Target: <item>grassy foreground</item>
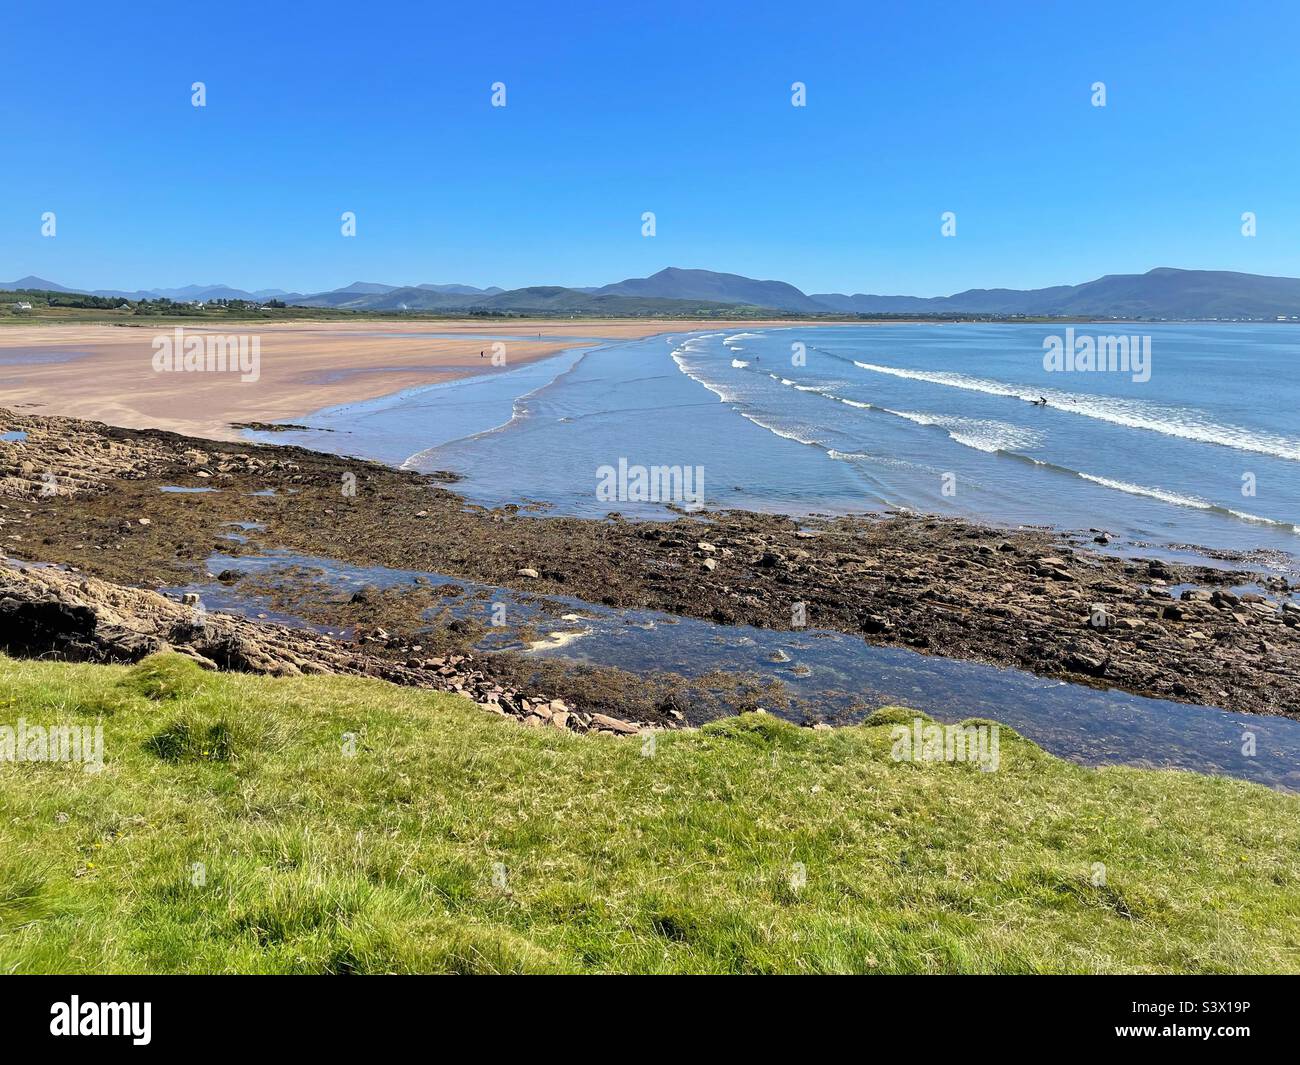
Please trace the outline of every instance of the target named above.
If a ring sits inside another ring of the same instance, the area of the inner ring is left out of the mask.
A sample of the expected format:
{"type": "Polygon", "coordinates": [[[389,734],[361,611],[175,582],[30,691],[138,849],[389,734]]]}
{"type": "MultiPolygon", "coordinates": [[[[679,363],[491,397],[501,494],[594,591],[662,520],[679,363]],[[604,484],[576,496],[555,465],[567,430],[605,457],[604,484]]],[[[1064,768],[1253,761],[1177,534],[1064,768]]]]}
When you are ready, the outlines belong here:
{"type": "Polygon", "coordinates": [[[105,769],[93,775],[74,765],[0,764],[0,972],[789,972],[1300,971],[1300,800],[1248,784],[1187,774],[1073,767],[1002,729],[1000,771],[982,774],[973,765],[892,761],[890,722],[830,732],[802,730],[758,713],[657,739],[649,756],[641,741],[525,728],[448,696],[343,678],[269,679],[207,673],[172,655],[130,669],[0,660],[0,724],[104,723],[105,769]],[[356,733],[355,754],[345,755],[345,733],[356,733]]]}

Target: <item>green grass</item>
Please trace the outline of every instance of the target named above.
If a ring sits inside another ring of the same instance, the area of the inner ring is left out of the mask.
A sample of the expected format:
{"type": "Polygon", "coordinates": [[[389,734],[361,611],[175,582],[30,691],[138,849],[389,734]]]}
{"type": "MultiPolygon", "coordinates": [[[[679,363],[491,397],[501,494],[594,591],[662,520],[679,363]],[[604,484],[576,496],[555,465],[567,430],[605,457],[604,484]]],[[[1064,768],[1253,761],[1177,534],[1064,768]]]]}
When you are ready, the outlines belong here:
{"type": "Polygon", "coordinates": [[[1074,767],[1003,729],[1000,771],[983,774],[971,765],[892,761],[890,722],[834,731],[799,730],[765,715],[747,715],[695,731],[658,735],[653,756],[642,756],[642,741],[525,728],[444,695],[343,678],[270,679],[206,673],[170,656],[129,669],[0,660],[0,724],[104,723],[105,769],[94,775],[64,764],[0,764],[0,972],[933,972],[1294,971],[1300,968],[1300,800],[1248,784],[1187,774],[1074,767]],[[344,733],[357,734],[355,756],[344,756],[344,733]]]}

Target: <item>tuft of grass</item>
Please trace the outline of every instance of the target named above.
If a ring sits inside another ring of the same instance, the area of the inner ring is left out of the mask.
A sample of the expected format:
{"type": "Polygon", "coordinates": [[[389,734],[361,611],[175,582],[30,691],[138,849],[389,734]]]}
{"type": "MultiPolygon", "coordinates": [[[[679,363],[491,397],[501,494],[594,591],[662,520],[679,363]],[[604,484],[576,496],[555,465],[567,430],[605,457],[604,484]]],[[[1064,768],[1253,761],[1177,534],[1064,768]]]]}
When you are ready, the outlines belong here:
{"type": "Polygon", "coordinates": [[[911,726],[915,720],[919,719],[925,724],[933,723],[933,718],[925,712],[901,706],[885,706],[874,710],[865,717],[863,723],[866,727],[885,726],[911,726]]]}
{"type": "Polygon", "coordinates": [[[236,756],[237,745],[231,726],[224,720],[209,724],[197,723],[186,720],[175,720],[146,741],[145,748],[166,761],[203,761],[228,762],[236,756]]]}
{"type": "Polygon", "coordinates": [[[999,770],[982,773],[965,764],[893,761],[891,730],[924,714],[890,707],[853,729],[804,730],[762,713],[659,736],[656,743],[521,727],[452,696],[341,677],[272,678],[202,672],[190,661],[167,655],[127,668],[0,660],[0,720],[88,723],[83,708],[100,708],[106,766],[95,774],[67,764],[0,763],[0,972],[505,973],[557,972],[750,973],[891,972],[1271,972],[1300,970],[1300,799],[1241,782],[1182,773],[1075,767],[1003,728],[999,770]]]}
{"type": "Polygon", "coordinates": [[[150,656],[128,670],[119,683],[119,688],[154,701],[167,701],[191,698],[212,686],[212,675],[192,660],[178,654],[162,654],[150,656]]]}

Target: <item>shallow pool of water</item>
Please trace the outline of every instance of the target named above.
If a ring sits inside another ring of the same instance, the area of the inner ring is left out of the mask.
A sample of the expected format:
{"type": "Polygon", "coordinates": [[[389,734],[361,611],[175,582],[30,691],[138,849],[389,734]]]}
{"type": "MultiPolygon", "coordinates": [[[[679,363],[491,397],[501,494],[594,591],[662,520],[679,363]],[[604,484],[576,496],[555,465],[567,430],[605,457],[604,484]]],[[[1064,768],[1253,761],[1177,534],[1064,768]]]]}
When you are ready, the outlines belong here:
{"type": "MultiPolygon", "coordinates": [[[[717,669],[758,673],[784,682],[794,702],[791,710],[769,709],[795,720],[824,719],[850,724],[881,705],[900,704],[923,710],[944,723],[982,716],[1012,727],[1054,754],[1085,765],[1119,764],[1223,774],[1300,792],[1300,722],[1148,698],[1044,678],[1018,670],[924,655],[905,649],[872,646],[853,636],[819,630],[780,632],[687,619],[649,611],[611,609],[567,597],[545,597],[559,609],[544,612],[535,597],[430,573],[349,565],[285,552],[258,556],[214,556],[207,561],[212,574],[228,568],[265,576],[290,567],[305,567],[329,585],[350,592],[369,584],[381,589],[425,582],[431,586],[459,585],[467,594],[444,601],[453,614],[489,621],[493,603],[504,603],[509,624],[535,623],[546,636],[533,655],[640,671],[667,671],[695,677],[717,669]],[[1254,755],[1244,754],[1253,739],[1254,755]]],[[[266,608],[212,583],[185,589],[201,593],[209,607],[257,614],[266,608]]],[[[485,643],[487,649],[518,645],[509,629],[485,643]]]]}

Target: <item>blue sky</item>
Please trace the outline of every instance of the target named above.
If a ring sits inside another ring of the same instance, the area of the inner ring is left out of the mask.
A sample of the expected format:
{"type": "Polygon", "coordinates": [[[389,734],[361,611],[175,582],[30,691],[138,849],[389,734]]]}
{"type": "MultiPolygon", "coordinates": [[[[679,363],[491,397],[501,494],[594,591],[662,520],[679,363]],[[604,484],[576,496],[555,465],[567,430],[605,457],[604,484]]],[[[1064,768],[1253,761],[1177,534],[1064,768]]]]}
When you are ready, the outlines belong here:
{"type": "Polygon", "coordinates": [[[1,41],[0,281],[31,273],[71,286],[129,288],[209,283],[315,291],[354,281],[596,285],[677,264],[787,280],[806,290],[941,295],[969,287],[1039,287],[1162,265],[1300,275],[1299,5],[1292,3],[907,3],[405,4],[91,4],[73,0],[51,15],[11,20],[1,41]],[[957,213],[957,237],[940,237],[941,212],[957,213]],[[356,211],[358,236],[341,237],[339,216],[356,211]],[[790,106],[791,82],[807,83],[807,107],[790,106]],[[1258,214],[1258,236],[1240,235],[1242,211],[1258,214]],[[57,237],[40,236],[42,212],[57,212],[57,237]],[[506,83],[508,107],[490,106],[490,85],[506,83]],[[192,82],[207,83],[207,107],[191,107],[192,82]],[[1092,82],[1106,82],[1107,107],[1090,106],[1092,82]],[[641,212],[656,212],[657,236],[641,237],[641,212]]]}

